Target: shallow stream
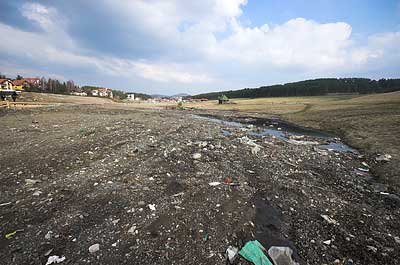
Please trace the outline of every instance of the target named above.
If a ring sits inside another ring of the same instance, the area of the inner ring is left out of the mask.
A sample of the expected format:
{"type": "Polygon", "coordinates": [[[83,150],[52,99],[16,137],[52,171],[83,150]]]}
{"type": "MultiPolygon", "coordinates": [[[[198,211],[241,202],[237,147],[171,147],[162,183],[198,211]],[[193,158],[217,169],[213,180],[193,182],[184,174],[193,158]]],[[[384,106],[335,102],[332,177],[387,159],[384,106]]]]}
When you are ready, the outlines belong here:
{"type": "MultiPolygon", "coordinates": [[[[223,118],[211,115],[200,114],[198,115],[192,115],[196,118],[205,119],[209,121],[231,127],[237,127],[249,129],[247,133],[252,136],[260,137],[267,136],[273,136],[287,142],[294,144],[302,144],[306,145],[309,144],[318,146],[319,148],[341,152],[359,153],[354,149],[340,141],[337,137],[314,129],[306,128],[290,123],[285,122],[278,119],[254,118],[223,118]],[[302,140],[304,139],[312,138],[316,140],[302,140]]],[[[229,136],[232,134],[230,130],[226,128],[220,130],[225,136],[229,136]]]]}

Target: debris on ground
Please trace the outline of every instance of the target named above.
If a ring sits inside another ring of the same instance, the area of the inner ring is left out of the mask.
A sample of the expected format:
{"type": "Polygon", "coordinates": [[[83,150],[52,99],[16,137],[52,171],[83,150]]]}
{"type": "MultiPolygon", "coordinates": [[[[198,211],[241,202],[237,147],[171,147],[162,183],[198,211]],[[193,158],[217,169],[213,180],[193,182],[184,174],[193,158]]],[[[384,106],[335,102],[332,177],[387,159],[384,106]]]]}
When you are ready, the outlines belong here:
{"type": "Polygon", "coordinates": [[[382,155],[378,155],[375,159],[375,160],[381,162],[379,161],[383,161],[387,162],[391,160],[392,156],[388,154],[380,154],[382,155]]]}
{"type": "Polygon", "coordinates": [[[238,248],[231,246],[229,246],[226,250],[226,257],[230,264],[233,264],[238,255],[238,248]]]}
{"type": "Polygon", "coordinates": [[[6,239],[10,239],[15,236],[18,232],[22,232],[25,230],[21,229],[17,229],[19,230],[13,230],[15,231],[6,234],[5,237],[6,239]]]}
{"type": "Polygon", "coordinates": [[[97,244],[94,244],[89,247],[89,251],[90,253],[94,253],[100,250],[100,246],[97,242],[97,244]]]}
{"type": "Polygon", "coordinates": [[[321,215],[322,218],[330,224],[332,224],[336,225],[337,223],[337,221],[327,215],[321,215]]]}
{"type": "Polygon", "coordinates": [[[268,250],[268,254],[269,256],[276,265],[299,265],[298,263],[294,261],[292,257],[293,253],[293,251],[292,249],[288,247],[283,247],[273,246],[268,250]]]}
{"type": "MultiPolygon", "coordinates": [[[[0,112],[0,145],[8,148],[0,148],[0,176],[1,180],[0,225],[2,232],[0,243],[0,259],[2,264],[45,264],[49,256],[68,257],[62,264],[225,264],[228,245],[241,249],[247,241],[256,240],[266,248],[288,246],[293,250],[293,260],[301,264],[332,264],[336,260],[346,263],[349,258],[356,264],[380,264],[395,265],[400,258],[400,226],[400,194],[394,185],[385,184],[375,167],[385,167],[396,162],[395,154],[388,163],[378,162],[373,155],[322,149],[317,145],[293,144],[277,136],[262,134],[267,129],[282,127],[280,134],[285,134],[286,128],[275,120],[251,119],[236,112],[210,111],[206,112],[229,121],[243,124],[238,126],[223,122],[218,123],[192,117],[205,112],[196,110],[188,111],[133,109],[122,106],[64,105],[60,106],[0,112]],[[41,121],[36,128],[32,128],[32,120],[41,121]],[[4,237],[19,228],[25,231],[4,237]],[[356,168],[368,168],[370,172],[361,172],[356,168]],[[223,135],[222,130],[229,131],[229,136],[223,135]]],[[[322,142],[319,138],[308,135],[303,137],[292,137],[292,140],[322,142]]],[[[239,255],[233,263],[240,264],[248,263],[239,255]]]]}
{"type": "Polygon", "coordinates": [[[65,256],[60,257],[58,256],[50,256],[47,261],[46,265],[54,264],[63,262],[66,259],[65,256]]]}
{"type": "Polygon", "coordinates": [[[268,258],[264,253],[266,250],[261,244],[261,243],[256,240],[252,241],[250,241],[246,243],[244,247],[239,251],[239,253],[242,257],[256,265],[273,265],[268,258]]]}

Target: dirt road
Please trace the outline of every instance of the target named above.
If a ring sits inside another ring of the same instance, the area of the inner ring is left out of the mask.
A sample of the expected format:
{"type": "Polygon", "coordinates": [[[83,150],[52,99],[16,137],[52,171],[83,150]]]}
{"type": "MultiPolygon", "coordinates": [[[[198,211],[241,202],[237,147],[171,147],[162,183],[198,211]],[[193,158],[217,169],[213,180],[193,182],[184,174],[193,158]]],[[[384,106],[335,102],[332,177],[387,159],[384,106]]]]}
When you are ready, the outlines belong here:
{"type": "MultiPolygon", "coordinates": [[[[258,137],[251,135],[258,127],[236,127],[196,118],[188,111],[127,110],[110,107],[76,105],[13,111],[7,110],[0,112],[0,179],[0,225],[1,229],[0,250],[0,264],[46,264],[50,256],[66,257],[60,264],[225,264],[225,249],[231,245],[240,248],[249,240],[257,239],[267,248],[273,245],[291,246],[300,264],[398,264],[400,257],[400,199],[392,189],[378,186],[368,172],[368,166],[377,161],[365,160],[362,155],[324,150],[315,146],[292,143],[270,136],[258,137]]],[[[235,264],[249,264],[239,257],[235,264]]]]}

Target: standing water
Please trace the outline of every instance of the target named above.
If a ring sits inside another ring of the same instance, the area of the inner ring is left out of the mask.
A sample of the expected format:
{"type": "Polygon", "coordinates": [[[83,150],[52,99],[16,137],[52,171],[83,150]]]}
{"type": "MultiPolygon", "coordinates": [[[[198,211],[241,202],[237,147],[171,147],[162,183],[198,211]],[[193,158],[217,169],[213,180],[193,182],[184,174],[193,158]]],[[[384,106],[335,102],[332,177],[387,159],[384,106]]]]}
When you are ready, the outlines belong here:
{"type": "MultiPolygon", "coordinates": [[[[303,127],[276,119],[254,118],[235,118],[235,121],[230,120],[228,121],[216,116],[208,115],[193,115],[193,117],[203,119],[230,127],[237,127],[253,129],[248,131],[248,135],[259,137],[266,136],[273,136],[284,141],[295,144],[317,144],[319,148],[341,152],[359,153],[356,150],[343,143],[333,136],[329,134],[316,130],[303,127]],[[299,141],[303,137],[312,137],[325,143],[321,144],[311,141],[299,141]]],[[[232,133],[227,129],[225,128],[221,130],[224,136],[230,136],[232,133]]]]}

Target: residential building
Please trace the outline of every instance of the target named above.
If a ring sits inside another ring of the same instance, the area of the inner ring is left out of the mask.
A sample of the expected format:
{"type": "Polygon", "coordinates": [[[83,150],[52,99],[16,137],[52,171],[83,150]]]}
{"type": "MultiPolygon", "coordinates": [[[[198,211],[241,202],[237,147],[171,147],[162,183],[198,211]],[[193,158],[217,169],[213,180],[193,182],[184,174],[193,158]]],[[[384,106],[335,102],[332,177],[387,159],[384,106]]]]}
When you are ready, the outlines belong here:
{"type": "Polygon", "coordinates": [[[0,79],[0,89],[3,90],[13,90],[14,86],[13,82],[9,79],[0,79]]]}
{"type": "Polygon", "coordinates": [[[70,93],[71,95],[82,96],[87,96],[87,93],[82,91],[78,92],[80,91],[75,91],[70,93]]]}
{"type": "Polygon", "coordinates": [[[39,87],[41,83],[40,78],[34,77],[36,78],[24,78],[23,80],[27,82],[30,86],[39,87]]]}
{"type": "Polygon", "coordinates": [[[127,93],[127,100],[132,101],[136,100],[135,99],[135,94],[133,93],[127,93]]]}
{"type": "Polygon", "coordinates": [[[100,88],[98,89],[92,90],[91,92],[92,96],[106,97],[113,98],[113,94],[111,89],[105,88],[100,88]]]}
{"type": "Polygon", "coordinates": [[[24,89],[24,87],[29,86],[29,83],[27,82],[23,79],[19,80],[14,80],[12,81],[14,86],[13,85],[14,90],[19,91],[23,91],[24,89]]]}

